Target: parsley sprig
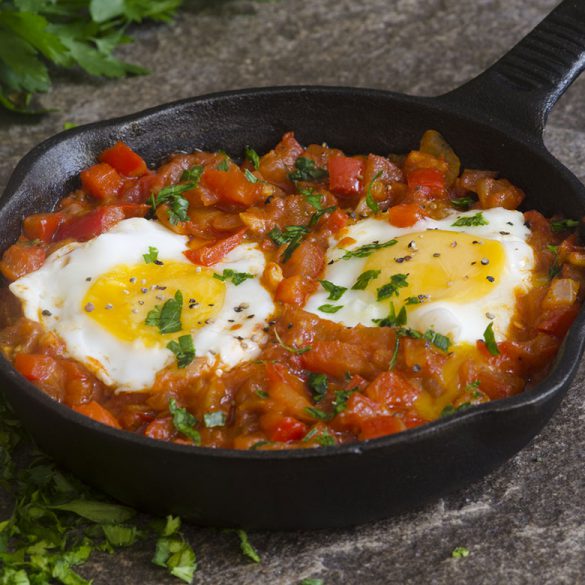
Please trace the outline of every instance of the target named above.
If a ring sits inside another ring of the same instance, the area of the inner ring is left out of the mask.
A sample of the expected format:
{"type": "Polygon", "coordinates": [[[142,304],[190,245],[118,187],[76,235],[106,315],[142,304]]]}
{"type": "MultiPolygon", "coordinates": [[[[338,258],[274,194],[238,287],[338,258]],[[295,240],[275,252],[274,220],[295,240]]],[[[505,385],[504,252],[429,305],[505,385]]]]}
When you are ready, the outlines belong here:
{"type": "Polygon", "coordinates": [[[375,242],[370,244],[366,244],[357,248],[354,250],[346,250],[341,259],[345,260],[357,257],[358,258],[363,258],[371,255],[374,251],[392,246],[396,244],[397,240],[393,239],[383,243],[375,242]]]}
{"type": "Polygon", "coordinates": [[[328,176],[327,170],[317,167],[313,160],[305,157],[299,157],[295,162],[295,170],[289,174],[289,178],[293,181],[320,181],[328,176]]]}
{"type": "Polygon", "coordinates": [[[183,303],[183,296],[181,291],[177,290],[173,298],[168,299],[163,305],[156,305],[153,309],[148,312],[145,322],[146,325],[158,327],[159,331],[163,334],[176,332],[182,330],[181,319],[181,315],[183,303]]]}
{"type": "Polygon", "coordinates": [[[251,273],[238,272],[232,269],[224,269],[222,274],[214,273],[213,277],[219,280],[224,281],[231,281],[236,287],[248,279],[253,279],[255,275],[249,274],[251,273]]]}
{"type": "Polygon", "coordinates": [[[281,258],[283,262],[288,261],[293,253],[300,244],[309,231],[308,227],[299,225],[291,225],[286,227],[282,230],[277,227],[273,228],[268,234],[271,240],[277,245],[281,245],[288,244],[288,245],[283,252],[281,258]]]}
{"type": "Polygon", "coordinates": [[[484,217],[482,212],[479,212],[471,216],[461,216],[451,225],[454,227],[458,227],[479,226],[488,225],[489,223],[484,217]]]}
{"type": "Polygon", "coordinates": [[[175,354],[178,368],[183,369],[195,359],[195,349],[192,336],[188,334],[179,337],[177,340],[172,340],[167,344],[167,348],[175,354]]]}

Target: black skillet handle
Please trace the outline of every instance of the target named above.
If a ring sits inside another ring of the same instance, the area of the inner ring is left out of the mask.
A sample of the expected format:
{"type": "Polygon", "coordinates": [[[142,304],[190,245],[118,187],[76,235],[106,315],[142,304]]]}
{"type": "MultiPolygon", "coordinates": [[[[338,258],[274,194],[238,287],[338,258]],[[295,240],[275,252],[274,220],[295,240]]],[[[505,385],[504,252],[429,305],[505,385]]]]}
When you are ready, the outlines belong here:
{"type": "Polygon", "coordinates": [[[475,115],[482,114],[490,123],[503,122],[536,138],[541,138],[548,114],[558,99],[585,68],[585,0],[564,0],[538,25],[503,57],[483,73],[457,89],[440,97],[445,101],[475,115]]]}

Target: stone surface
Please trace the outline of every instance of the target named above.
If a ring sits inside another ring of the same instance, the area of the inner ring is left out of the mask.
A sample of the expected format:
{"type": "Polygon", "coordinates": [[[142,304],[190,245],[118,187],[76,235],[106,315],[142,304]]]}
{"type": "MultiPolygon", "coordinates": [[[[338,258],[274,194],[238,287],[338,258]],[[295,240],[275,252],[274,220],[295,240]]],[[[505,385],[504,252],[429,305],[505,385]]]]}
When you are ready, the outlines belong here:
{"type": "MultiPolygon", "coordinates": [[[[62,129],[64,121],[85,123],[138,110],[167,101],[212,91],[262,85],[307,83],[369,86],[429,96],[445,92],[480,72],[527,32],[556,4],[555,0],[394,0],[281,0],[267,3],[239,0],[228,2],[191,1],[172,26],[149,26],[138,31],[136,43],[124,49],[127,59],[150,67],[153,75],[112,82],[95,81],[78,74],[59,74],[54,90],[43,102],[58,111],[42,118],[22,118],[0,113],[0,187],[4,186],[15,163],[32,146],[62,129]]],[[[310,533],[252,533],[251,539],[262,555],[262,564],[252,565],[240,554],[236,536],[191,526],[185,531],[198,554],[199,566],[195,584],[292,585],[307,577],[323,578],[327,585],[398,583],[403,584],[572,584],[585,582],[585,471],[585,410],[582,397],[585,372],[583,367],[557,414],[534,442],[496,472],[466,490],[438,501],[418,512],[350,530],[322,531],[310,533]],[[451,559],[451,551],[458,546],[469,548],[469,558],[451,559]]],[[[585,77],[573,85],[551,115],[546,133],[548,147],[580,177],[585,180],[585,77]]],[[[97,584],[156,584],[173,581],[149,563],[153,543],[145,543],[123,554],[96,556],[82,571],[97,584]]]]}

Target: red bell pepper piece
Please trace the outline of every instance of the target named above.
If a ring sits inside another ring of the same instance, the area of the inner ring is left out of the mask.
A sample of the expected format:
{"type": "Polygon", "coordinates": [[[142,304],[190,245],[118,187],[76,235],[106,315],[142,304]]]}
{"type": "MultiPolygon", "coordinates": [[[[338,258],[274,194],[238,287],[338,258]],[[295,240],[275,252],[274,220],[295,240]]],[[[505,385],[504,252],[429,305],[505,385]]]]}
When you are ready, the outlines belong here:
{"type": "Polygon", "coordinates": [[[82,187],[85,192],[100,200],[104,200],[117,197],[119,191],[123,184],[123,179],[113,167],[106,163],[99,163],[81,172],[80,175],[82,187]]]}
{"type": "Polygon", "coordinates": [[[124,206],[103,206],[95,209],[81,216],[74,218],[68,222],[63,224],[58,230],[55,238],[57,241],[70,238],[80,241],[86,241],[95,237],[108,230],[120,221],[126,217],[124,206]]]}
{"type": "Polygon", "coordinates": [[[202,187],[210,190],[221,202],[246,207],[253,205],[262,197],[262,183],[251,183],[242,171],[236,165],[231,165],[226,172],[215,168],[207,168],[202,177],[200,183],[202,187]]]}
{"type": "Polygon", "coordinates": [[[425,214],[421,206],[415,203],[406,203],[402,204],[399,204],[392,207],[388,210],[388,220],[393,225],[401,228],[410,227],[419,221],[425,214]]]}
{"type": "Polygon", "coordinates": [[[445,175],[439,170],[432,168],[419,168],[408,173],[407,180],[409,187],[414,188],[418,186],[428,187],[432,190],[443,190],[445,187],[445,175]]]}
{"type": "Polygon", "coordinates": [[[139,177],[143,175],[147,172],[147,166],[145,160],[123,142],[117,142],[115,145],[103,151],[100,157],[100,161],[108,164],[121,174],[130,177],[139,177]]]}
{"type": "Polygon", "coordinates": [[[31,215],[25,218],[23,224],[23,230],[26,237],[32,240],[40,240],[46,243],[51,242],[58,228],[63,222],[65,218],[62,213],[56,212],[54,213],[44,213],[31,215]]]}
{"type": "Polygon", "coordinates": [[[236,248],[242,241],[248,228],[243,228],[234,234],[228,237],[194,250],[188,250],[183,253],[193,263],[205,266],[211,266],[219,261],[232,250],[236,248]]]}
{"type": "Polygon", "coordinates": [[[328,164],[329,180],[330,190],[337,195],[350,197],[360,195],[363,191],[363,178],[365,170],[365,162],[360,159],[342,156],[329,157],[328,164]]]}
{"type": "Polygon", "coordinates": [[[114,428],[121,429],[121,427],[119,423],[112,413],[96,401],[92,401],[85,404],[83,404],[72,406],[72,409],[79,413],[84,415],[96,421],[114,428]]]}
{"type": "Polygon", "coordinates": [[[16,354],[14,361],[14,366],[18,372],[28,380],[37,382],[45,380],[52,376],[58,364],[54,358],[50,356],[42,354],[16,354]]]}

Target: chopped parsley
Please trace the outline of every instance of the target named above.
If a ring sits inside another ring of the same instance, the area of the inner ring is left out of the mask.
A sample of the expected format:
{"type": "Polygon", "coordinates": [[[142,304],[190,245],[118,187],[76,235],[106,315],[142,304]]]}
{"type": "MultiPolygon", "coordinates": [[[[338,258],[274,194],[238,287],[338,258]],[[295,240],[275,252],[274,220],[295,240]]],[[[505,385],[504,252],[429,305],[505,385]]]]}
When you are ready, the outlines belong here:
{"type": "Polygon", "coordinates": [[[548,251],[552,253],[554,257],[553,262],[550,267],[548,271],[548,276],[551,281],[553,279],[560,274],[562,268],[558,260],[558,246],[548,244],[547,247],[548,251]]]}
{"type": "Polygon", "coordinates": [[[240,548],[242,553],[248,558],[255,563],[260,563],[261,559],[258,553],[249,540],[247,533],[243,529],[239,529],[235,531],[239,538],[240,542],[240,548]]]}
{"type": "Polygon", "coordinates": [[[450,348],[451,342],[447,336],[437,333],[432,329],[428,329],[425,333],[412,329],[402,327],[396,331],[398,335],[408,337],[415,339],[423,339],[431,343],[441,350],[446,351],[450,348]]]}
{"type": "Polygon", "coordinates": [[[368,207],[375,213],[379,211],[379,206],[377,202],[374,198],[372,192],[372,188],[374,183],[379,179],[382,174],[382,171],[379,171],[373,178],[368,185],[366,189],[366,195],[365,200],[368,207]]]}
{"type": "Polygon", "coordinates": [[[223,153],[224,154],[224,158],[217,164],[216,169],[225,172],[229,171],[229,158],[227,154],[223,153]]]}
{"type": "Polygon", "coordinates": [[[311,187],[306,189],[301,189],[297,192],[305,197],[306,201],[314,208],[319,211],[322,209],[321,203],[323,195],[315,192],[311,187]]]}
{"type": "Polygon", "coordinates": [[[257,152],[252,148],[248,146],[244,150],[245,158],[253,164],[254,170],[258,170],[260,165],[260,158],[257,152]]]}
{"type": "Polygon", "coordinates": [[[300,244],[302,240],[309,231],[306,226],[296,225],[290,225],[281,230],[277,227],[273,228],[268,234],[271,240],[277,245],[289,244],[282,254],[282,261],[285,262],[289,259],[294,251],[300,244]]]}
{"type": "Polygon", "coordinates": [[[198,184],[205,169],[204,165],[197,165],[189,169],[184,171],[181,177],[181,181],[187,181],[193,184],[191,188],[195,188],[198,184]]]}
{"type": "Polygon", "coordinates": [[[248,169],[244,169],[244,173],[245,177],[249,182],[254,184],[259,182],[259,179],[248,169]]]}
{"type": "Polygon", "coordinates": [[[295,170],[289,174],[289,178],[293,181],[320,181],[328,176],[327,170],[317,167],[313,160],[305,157],[300,157],[294,162],[295,170]]]}
{"type": "Polygon", "coordinates": [[[181,316],[183,301],[183,297],[181,291],[177,290],[173,298],[167,300],[162,306],[158,305],[148,312],[145,322],[146,325],[158,327],[161,334],[176,332],[182,330],[181,320],[181,316]]]}
{"type": "Polygon", "coordinates": [[[325,585],[325,583],[323,579],[306,578],[301,581],[299,585],[325,585]]]}
{"type": "Polygon", "coordinates": [[[556,233],[570,230],[575,228],[579,225],[579,221],[570,219],[564,219],[562,220],[555,220],[550,222],[551,227],[552,231],[556,233]]]}
{"type": "Polygon", "coordinates": [[[223,281],[230,280],[236,287],[245,281],[245,280],[254,278],[253,274],[238,272],[232,269],[224,269],[222,274],[214,273],[213,277],[219,280],[223,281]]]}
{"type": "Polygon", "coordinates": [[[322,312],[332,314],[337,312],[344,307],[343,306],[343,305],[324,304],[320,306],[319,305],[318,310],[322,312]]]}
{"type": "Polygon", "coordinates": [[[391,276],[390,282],[377,289],[377,299],[379,302],[392,296],[398,296],[399,294],[398,290],[408,286],[407,277],[408,279],[408,274],[399,273],[391,276]]]}
{"type": "MultiPolygon", "coordinates": [[[[171,516],[167,516],[165,525],[161,528],[159,537],[157,541],[155,553],[152,559],[152,563],[167,569],[170,574],[187,583],[192,583],[197,566],[195,553],[190,545],[179,531],[180,525],[180,518],[171,516]]],[[[70,585],[77,585],[73,583],[70,585]]]]}
{"type": "Polygon", "coordinates": [[[476,391],[480,386],[480,380],[475,380],[467,384],[465,390],[468,391],[476,391]]]}
{"type": "Polygon", "coordinates": [[[179,337],[177,340],[172,340],[167,344],[167,348],[175,354],[178,368],[183,369],[192,362],[195,357],[195,350],[192,336],[188,334],[179,337]]]}
{"type": "Polygon", "coordinates": [[[470,402],[465,402],[456,407],[451,404],[447,404],[442,410],[440,414],[441,418],[455,414],[459,411],[464,410],[472,406],[470,402]]]}
{"type": "Polygon", "coordinates": [[[258,397],[262,399],[266,399],[270,396],[269,395],[266,391],[260,389],[256,389],[255,392],[258,397]]]}
{"type": "Polygon", "coordinates": [[[203,417],[206,428],[212,428],[221,427],[225,426],[226,422],[226,414],[220,411],[214,411],[216,412],[204,413],[203,417]]]}
{"type": "Polygon", "coordinates": [[[312,215],[309,222],[308,227],[310,228],[315,226],[324,214],[331,213],[336,210],[336,206],[332,206],[320,209],[314,213],[312,215]]]}
{"type": "Polygon", "coordinates": [[[465,547],[456,547],[452,552],[451,554],[452,558],[462,558],[467,557],[471,554],[470,553],[469,549],[465,547]]]}
{"type": "Polygon", "coordinates": [[[405,325],[407,321],[407,313],[404,305],[397,314],[395,310],[394,303],[390,302],[389,312],[388,316],[381,319],[373,319],[372,321],[380,327],[400,327],[405,325]]]}
{"type": "Polygon", "coordinates": [[[359,247],[354,250],[346,250],[344,255],[342,257],[343,261],[355,257],[359,258],[363,258],[371,255],[374,251],[392,246],[396,244],[397,240],[393,239],[383,243],[373,243],[364,245],[359,247]]]}
{"type": "Polygon", "coordinates": [[[302,440],[302,442],[307,442],[313,439],[321,446],[331,446],[336,444],[335,438],[329,433],[327,429],[321,429],[321,433],[319,427],[315,426],[307,434],[302,440]]]}
{"type": "Polygon", "coordinates": [[[324,411],[320,409],[313,407],[305,407],[305,412],[314,418],[323,421],[327,421],[331,420],[332,416],[324,411]]]}
{"type": "Polygon", "coordinates": [[[474,215],[470,216],[464,216],[460,217],[451,225],[454,227],[462,227],[477,226],[488,225],[489,223],[484,217],[482,212],[479,212],[474,215]]]}
{"type": "Polygon", "coordinates": [[[456,208],[460,210],[465,211],[469,209],[471,205],[475,203],[477,200],[470,196],[465,196],[461,197],[455,198],[451,200],[451,204],[456,208]]]}
{"type": "Polygon", "coordinates": [[[348,400],[351,395],[358,390],[358,387],[347,390],[341,390],[335,392],[335,397],[332,403],[334,410],[334,412],[336,415],[346,410],[348,400]]]}
{"type": "Polygon", "coordinates": [[[176,430],[180,433],[191,439],[195,445],[200,445],[201,441],[201,437],[200,434],[196,428],[198,425],[198,419],[186,409],[178,406],[174,398],[169,399],[169,411],[172,417],[173,424],[176,430]]]}
{"type": "Polygon", "coordinates": [[[181,194],[195,187],[194,183],[190,182],[184,184],[174,185],[161,189],[156,196],[152,194],[149,200],[150,204],[154,212],[162,203],[168,206],[167,212],[169,221],[172,225],[176,225],[180,222],[187,221],[188,217],[189,202],[181,194]]]}
{"type": "Polygon", "coordinates": [[[391,359],[389,363],[389,370],[393,370],[396,365],[397,361],[400,344],[400,338],[397,334],[395,340],[395,345],[391,359]]]}
{"type": "Polygon", "coordinates": [[[308,379],[308,385],[311,391],[314,402],[318,402],[323,399],[327,392],[328,388],[328,379],[326,374],[320,373],[310,373],[308,379]]]}
{"type": "Polygon", "coordinates": [[[342,296],[347,290],[346,287],[339,286],[329,281],[325,280],[319,280],[322,287],[329,293],[328,300],[339,300],[342,296]]]}
{"type": "Polygon", "coordinates": [[[354,290],[365,290],[370,281],[376,279],[380,274],[382,270],[368,270],[359,275],[359,276],[355,283],[351,288],[354,290]]]}
{"type": "Polygon", "coordinates": [[[493,322],[490,322],[484,331],[483,338],[485,342],[486,346],[488,350],[491,355],[495,356],[500,354],[495,338],[493,330],[493,322]]]}
{"type": "Polygon", "coordinates": [[[274,329],[274,333],[278,343],[282,348],[291,353],[295,355],[301,355],[311,350],[313,346],[306,346],[302,348],[298,348],[285,344],[282,340],[276,329],[274,329]]]}
{"type": "Polygon", "coordinates": [[[143,254],[143,258],[145,262],[145,263],[149,264],[150,263],[158,263],[158,249],[155,247],[149,246],[147,254],[143,254]]]}

